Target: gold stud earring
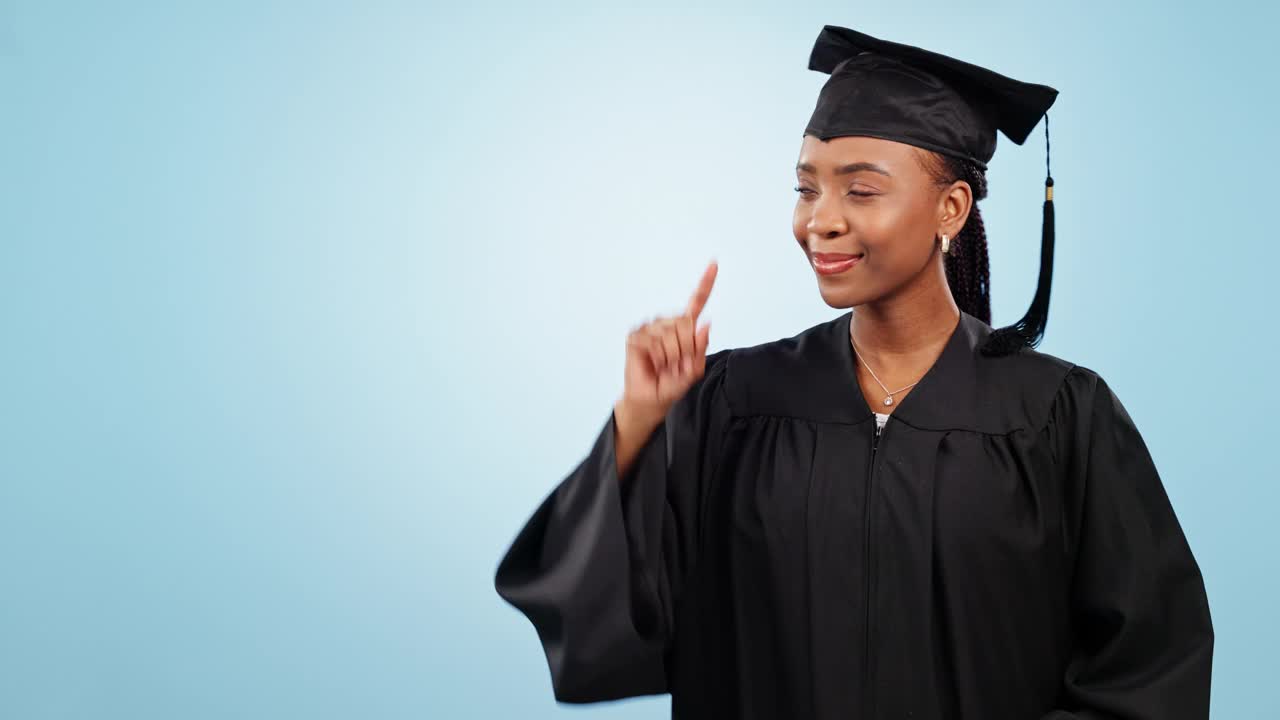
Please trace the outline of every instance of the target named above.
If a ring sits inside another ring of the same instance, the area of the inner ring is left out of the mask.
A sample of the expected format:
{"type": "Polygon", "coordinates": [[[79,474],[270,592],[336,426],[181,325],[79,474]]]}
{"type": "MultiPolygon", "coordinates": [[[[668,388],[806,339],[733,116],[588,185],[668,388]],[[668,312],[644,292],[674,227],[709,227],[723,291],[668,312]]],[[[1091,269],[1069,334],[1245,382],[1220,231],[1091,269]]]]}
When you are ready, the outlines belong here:
{"type": "Polygon", "coordinates": [[[949,253],[949,237],[944,233],[941,237],[941,252],[945,254],[949,253]]]}

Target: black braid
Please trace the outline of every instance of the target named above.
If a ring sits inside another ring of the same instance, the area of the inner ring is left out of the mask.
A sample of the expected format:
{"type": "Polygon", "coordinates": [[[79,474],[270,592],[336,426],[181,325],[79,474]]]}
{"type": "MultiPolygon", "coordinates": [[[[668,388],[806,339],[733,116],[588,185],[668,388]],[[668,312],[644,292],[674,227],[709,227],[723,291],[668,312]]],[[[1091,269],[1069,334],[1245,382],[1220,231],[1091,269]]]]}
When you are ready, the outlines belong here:
{"type": "Polygon", "coordinates": [[[944,261],[947,280],[957,307],[989,325],[991,321],[989,263],[988,248],[984,224],[977,202],[987,197],[988,189],[985,171],[973,162],[936,153],[922,151],[920,156],[930,158],[923,164],[938,185],[945,186],[959,180],[967,182],[973,194],[973,203],[967,220],[958,235],[950,239],[949,251],[944,261]]]}

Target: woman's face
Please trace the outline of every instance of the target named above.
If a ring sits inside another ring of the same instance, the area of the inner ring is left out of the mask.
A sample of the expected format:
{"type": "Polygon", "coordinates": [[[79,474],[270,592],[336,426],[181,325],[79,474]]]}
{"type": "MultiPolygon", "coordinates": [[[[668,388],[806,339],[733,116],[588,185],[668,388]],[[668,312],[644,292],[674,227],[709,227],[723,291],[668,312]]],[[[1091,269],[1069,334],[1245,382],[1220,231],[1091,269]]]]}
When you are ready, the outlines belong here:
{"type": "Polygon", "coordinates": [[[806,134],[803,139],[797,170],[797,199],[793,221],[793,233],[815,273],[823,299],[831,307],[846,308],[891,296],[909,287],[933,263],[938,263],[936,238],[944,231],[953,236],[960,226],[953,216],[962,209],[956,202],[954,187],[960,185],[959,199],[966,217],[968,208],[964,203],[967,184],[938,187],[922,164],[921,150],[911,145],[877,138],[858,136],[839,137],[824,141],[806,134]],[[829,273],[821,273],[823,254],[832,255],[829,273]],[[840,257],[859,256],[852,266],[837,263],[840,257]]]}

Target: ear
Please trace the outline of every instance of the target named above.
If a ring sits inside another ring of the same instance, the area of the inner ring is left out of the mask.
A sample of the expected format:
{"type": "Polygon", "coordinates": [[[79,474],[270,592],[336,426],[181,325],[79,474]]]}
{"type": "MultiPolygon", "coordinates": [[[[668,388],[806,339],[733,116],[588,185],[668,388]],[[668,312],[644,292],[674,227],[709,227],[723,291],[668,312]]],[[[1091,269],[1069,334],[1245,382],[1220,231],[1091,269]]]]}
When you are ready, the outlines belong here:
{"type": "Polygon", "coordinates": [[[973,202],[972,190],[968,183],[962,180],[957,180],[944,189],[939,199],[938,210],[938,235],[946,234],[951,238],[957,237],[967,221],[973,202]]]}

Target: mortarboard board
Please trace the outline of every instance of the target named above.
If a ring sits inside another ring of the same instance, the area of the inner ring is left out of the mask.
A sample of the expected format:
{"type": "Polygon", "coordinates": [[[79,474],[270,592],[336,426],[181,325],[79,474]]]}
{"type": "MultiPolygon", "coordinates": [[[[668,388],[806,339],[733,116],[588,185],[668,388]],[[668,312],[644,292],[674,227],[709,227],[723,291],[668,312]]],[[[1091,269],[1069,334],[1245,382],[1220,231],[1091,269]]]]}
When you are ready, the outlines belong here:
{"type": "Polygon", "coordinates": [[[1057,90],[1044,85],[1022,82],[966,62],[917,47],[883,40],[843,27],[824,25],[810,55],[809,69],[829,73],[804,134],[824,140],[839,136],[862,135],[897,141],[974,162],[984,171],[995,150],[997,130],[1020,146],[1043,117],[1046,131],[1046,190],[1043,214],[1041,264],[1036,296],[1025,316],[1013,325],[997,329],[983,351],[1001,355],[1040,343],[1046,325],[1052,270],[1054,227],[1052,178],[1048,171],[1048,110],[1056,98],[1057,90]]]}

